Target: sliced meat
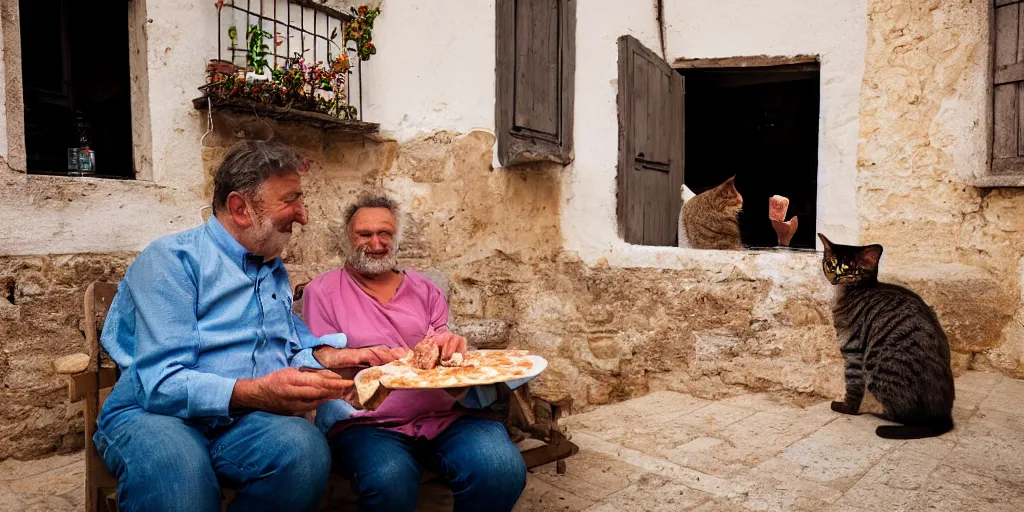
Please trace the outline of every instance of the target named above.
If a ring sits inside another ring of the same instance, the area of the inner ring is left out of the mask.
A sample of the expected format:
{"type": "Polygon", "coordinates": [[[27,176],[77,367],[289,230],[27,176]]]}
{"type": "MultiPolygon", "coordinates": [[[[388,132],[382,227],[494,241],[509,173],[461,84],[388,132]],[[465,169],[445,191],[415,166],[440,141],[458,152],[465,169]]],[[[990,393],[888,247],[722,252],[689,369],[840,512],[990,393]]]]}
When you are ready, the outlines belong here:
{"type": "Polygon", "coordinates": [[[769,219],[773,221],[784,222],[787,214],[789,202],[788,198],[774,194],[769,200],[769,219]]]}
{"type": "Polygon", "coordinates": [[[423,370],[430,370],[438,366],[440,359],[440,348],[432,343],[420,341],[414,348],[408,364],[412,367],[423,370]]]}

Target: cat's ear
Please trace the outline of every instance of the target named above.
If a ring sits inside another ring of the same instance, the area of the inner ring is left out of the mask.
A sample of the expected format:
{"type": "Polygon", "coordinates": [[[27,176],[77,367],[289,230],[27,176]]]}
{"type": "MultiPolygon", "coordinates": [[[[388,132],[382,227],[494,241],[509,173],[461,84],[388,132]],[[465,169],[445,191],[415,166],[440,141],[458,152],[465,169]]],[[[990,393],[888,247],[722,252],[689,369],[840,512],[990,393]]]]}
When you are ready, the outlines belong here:
{"type": "Polygon", "coordinates": [[[862,269],[872,271],[877,271],[881,255],[883,251],[883,247],[878,244],[874,244],[861,248],[857,255],[857,266],[862,269]]]}
{"type": "Polygon", "coordinates": [[[827,253],[831,253],[833,249],[832,244],[823,234],[817,232],[817,235],[822,242],[825,250],[827,253]]]}

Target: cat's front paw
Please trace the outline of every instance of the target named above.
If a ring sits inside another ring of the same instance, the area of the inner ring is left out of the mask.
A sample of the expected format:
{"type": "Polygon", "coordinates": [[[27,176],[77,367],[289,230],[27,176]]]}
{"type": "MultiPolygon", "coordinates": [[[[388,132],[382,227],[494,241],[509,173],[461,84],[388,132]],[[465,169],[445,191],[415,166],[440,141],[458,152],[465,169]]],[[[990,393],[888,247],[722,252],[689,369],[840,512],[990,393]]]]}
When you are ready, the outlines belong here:
{"type": "Polygon", "coordinates": [[[844,414],[855,415],[859,415],[858,411],[852,409],[847,403],[838,401],[833,401],[831,404],[831,409],[836,412],[844,414]]]}

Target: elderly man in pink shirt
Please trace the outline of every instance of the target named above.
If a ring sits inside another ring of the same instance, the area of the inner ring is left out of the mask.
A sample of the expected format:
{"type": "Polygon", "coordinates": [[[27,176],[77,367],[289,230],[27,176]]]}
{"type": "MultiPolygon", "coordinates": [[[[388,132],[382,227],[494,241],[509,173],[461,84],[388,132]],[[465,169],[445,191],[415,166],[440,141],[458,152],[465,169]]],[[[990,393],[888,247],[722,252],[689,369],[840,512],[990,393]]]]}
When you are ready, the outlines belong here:
{"type": "MultiPolygon", "coordinates": [[[[439,471],[449,482],[455,498],[455,511],[511,511],[525,485],[526,469],[524,461],[502,425],[483,409],[495,401],[498,392],[492,385],[454,390],[394,390],[376,411],[363,411],[337,399],[318,408],[317,425],[327,434],[336,469],[351,482],[363,511],[414,511],[423,468],[439,471]]],[[[316,336],[342,332],[347,336],[347,348],[321,347],[313,353],[325,367],[340,367],[357,363],[384,364],[405,354],[420,342],[437,344],[445,358],[456,352],[466,352],[466,339],[447,330],[448,308],[443,292],[432,282],[415,271],[397,269],[396,253],[399,228],[397,204],[386,196],[374,196],[360,199],[346,211],[345,238],[347,260],[346,267],[320,275],[305,287],[303,313],[310,330],[316,336]]]]}

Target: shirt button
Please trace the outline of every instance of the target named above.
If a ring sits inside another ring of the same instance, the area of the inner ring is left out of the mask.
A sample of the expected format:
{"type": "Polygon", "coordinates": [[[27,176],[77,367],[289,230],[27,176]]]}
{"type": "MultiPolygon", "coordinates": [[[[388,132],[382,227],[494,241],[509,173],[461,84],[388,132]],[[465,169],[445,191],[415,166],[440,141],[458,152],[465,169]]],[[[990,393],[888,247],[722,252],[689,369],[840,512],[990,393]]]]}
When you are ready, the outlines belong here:
{"type": "Polygon", "coordinates": [[[272,299],[276,300],[276,293],[275,293],[273,294],[272,295],[272,299]]]}

